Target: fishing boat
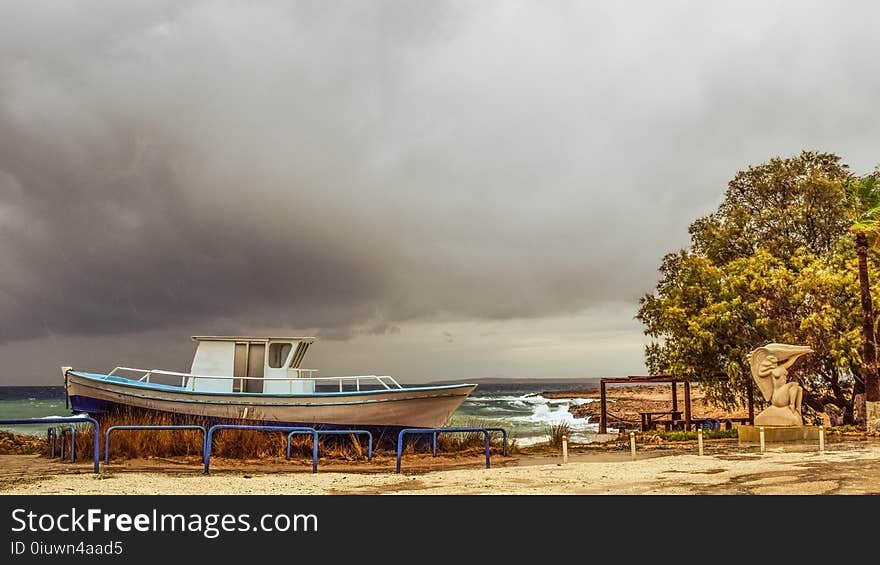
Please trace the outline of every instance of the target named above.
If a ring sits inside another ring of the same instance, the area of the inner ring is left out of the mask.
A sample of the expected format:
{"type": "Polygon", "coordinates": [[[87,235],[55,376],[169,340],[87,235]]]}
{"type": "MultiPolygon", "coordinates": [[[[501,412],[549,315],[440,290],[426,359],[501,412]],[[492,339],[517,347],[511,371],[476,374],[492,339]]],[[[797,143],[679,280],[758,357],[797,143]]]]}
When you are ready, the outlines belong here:
{"type": "Polygon", "coordinates": [[[442,427],[475,388],[477,384],[457,384],[414,386],[402,386],[391,376],[367,375],[320,377],[315,369],[300,368],[314,337],[192,336],[197,344],[189,373],[118,366],[104,375],[62,366],[67,399],[72,412],[95,416],[124,409],[133,409],[217,421],[231,420],[257,423],[306,426],[324,429],[397,429],[407,427],[442,427]]]}

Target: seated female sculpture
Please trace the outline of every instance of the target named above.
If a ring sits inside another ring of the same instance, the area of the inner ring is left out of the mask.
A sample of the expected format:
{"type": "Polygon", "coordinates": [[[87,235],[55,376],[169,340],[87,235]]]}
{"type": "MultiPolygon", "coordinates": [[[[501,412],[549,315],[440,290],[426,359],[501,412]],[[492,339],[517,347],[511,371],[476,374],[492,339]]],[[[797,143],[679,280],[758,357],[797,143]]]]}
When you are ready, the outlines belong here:
{"type": "Polygon", "coordinates": [[[756,349],[748,354],[752,375],[763,395],[770,405],[753,419],[756,426],[803,426],[801,410],[803,389],[797,382],[787,382],[788,368],[802,355],[813,352],[809,347],[774,343],[756,349]]]}

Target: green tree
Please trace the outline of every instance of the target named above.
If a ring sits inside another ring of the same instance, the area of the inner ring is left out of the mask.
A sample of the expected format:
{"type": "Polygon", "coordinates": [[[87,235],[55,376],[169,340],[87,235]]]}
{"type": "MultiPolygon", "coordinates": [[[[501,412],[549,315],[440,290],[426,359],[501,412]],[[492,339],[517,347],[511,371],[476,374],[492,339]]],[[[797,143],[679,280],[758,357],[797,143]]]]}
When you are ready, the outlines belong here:
{"type": "Polygon", "coordinates": [[[767,163],[738,172],[728,185],[723,202],[715,212],[694,222],[689,228],[693,251],[705,256],[720,266],[734,259],[751,256],[761,247],[782,258],[792,255],[798,247],[804,247],[819,255],[827,253],[838,239],[847,232],[859,216],[859,200],[848,197],[847,186],[855,178],[835,154],[806,152],[792,158],[773,158],[767,163]]]}
{"type": "Polygon", "coordinates": [[[651,373],[687,376],[704,384],[709,398],[723,405],[742,405],[751,379],[746,353],[770,341],[809,345],[816,352],[799,360],[791,374],[805,387],[804,405],[818,411],[828,402],[845,409],[851,422],[854,375],[861,373],[861,310],[856,249],[849,231],[863,212],[863,203],[852,197],[849,189],[855,178],[835,154],[804,152],[792,158],[777,158],[738,173],[728,185],[723,202],[716,211],[690,225],[691,246],[663,258],[657,290],[642,297],[637,315],[652,343],[646,346],[646,362],[651,373]],[[720,374],[728,377],[728,381],[718,381],[720,374]]]}

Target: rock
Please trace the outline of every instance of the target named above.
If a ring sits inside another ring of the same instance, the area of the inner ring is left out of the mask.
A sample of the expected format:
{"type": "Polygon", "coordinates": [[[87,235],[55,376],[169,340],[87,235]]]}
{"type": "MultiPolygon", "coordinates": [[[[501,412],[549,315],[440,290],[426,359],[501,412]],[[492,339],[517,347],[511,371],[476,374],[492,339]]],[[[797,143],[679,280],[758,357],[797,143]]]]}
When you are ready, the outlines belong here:
{"type": "Polygon", "coordinates": [[[46,447],[46,442],[45,438],[22,434],[16,434],[6,431],[0,430],[0,454],[37,454],[45,451],[46,447]]]}

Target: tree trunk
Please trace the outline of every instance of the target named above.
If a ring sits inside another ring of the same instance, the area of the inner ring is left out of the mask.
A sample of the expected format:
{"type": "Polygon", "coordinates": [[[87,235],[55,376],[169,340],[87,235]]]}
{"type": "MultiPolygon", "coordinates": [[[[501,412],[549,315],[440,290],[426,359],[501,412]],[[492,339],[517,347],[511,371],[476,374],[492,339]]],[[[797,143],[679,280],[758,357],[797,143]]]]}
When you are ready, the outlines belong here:
{"type": "MultiPolygon", "coordinates": [[[[860,231],[856,236],[856,249],[858,256],[858,268],[861,296],[861,302],[863,313],[863,324],[862,333],[864,357],[863,364],[864,391],[868,402],[875,402],[880,401],[880,380],[877,370],[874,328],[874,314],[871,300],[867,261],[868,245],[866,234],[860,231]]],[[[854,389],[854,396],[859,393],[858,381],[854,389]]]]}

